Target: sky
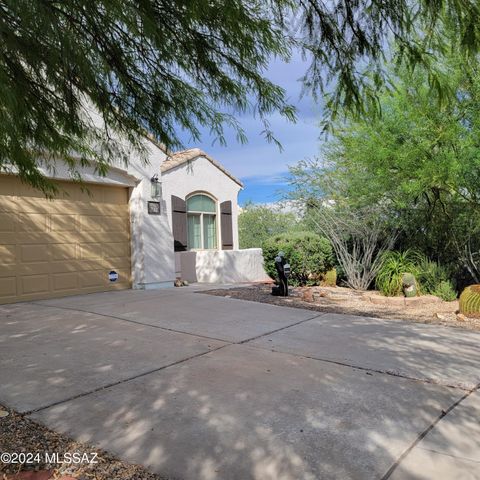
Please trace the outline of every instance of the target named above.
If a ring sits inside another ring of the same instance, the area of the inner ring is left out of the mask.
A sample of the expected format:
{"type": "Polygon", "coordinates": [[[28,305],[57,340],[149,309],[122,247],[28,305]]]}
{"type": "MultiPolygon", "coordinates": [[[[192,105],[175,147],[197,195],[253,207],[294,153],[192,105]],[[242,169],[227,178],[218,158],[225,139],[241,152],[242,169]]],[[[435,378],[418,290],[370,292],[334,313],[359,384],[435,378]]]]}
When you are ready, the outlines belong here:
{"type": "Polygon", "coordinates": [[[257,203],[271,203],[281,200],[282,194],[289,187],[286,178],[288,171],[288,165],[292,165],[305,158],[313,158],[319,151],[319,123],[321,115],[320,107],[316,105],[311,97],[302,94],[302,86],[299,80],[307,68],[307,64],[298,53],[287,63],[279,61],[272,61],[266,73],[268,78],[285,89],[288,101],[297,108],[297,123],[290,123],[279,115],[275,115],[269,118],[272,131],[284,148],[281,152],[274,143],[270,143],[260,134],[263,128],[261,122],[252,116],[242,115],[240,122],[247,135],[248,143],[243,145],[238,143],[233,132],[226,132],[226,147],[214,142],[207,128],[201,130],[202,138],[200,142],[193,142],[186,134],[181,139],[186,148],[199,147],[221,163],[228,170],[245,184],[245,188],[239,193],[239,202],[241,206],[250,201],[257,203]]]}

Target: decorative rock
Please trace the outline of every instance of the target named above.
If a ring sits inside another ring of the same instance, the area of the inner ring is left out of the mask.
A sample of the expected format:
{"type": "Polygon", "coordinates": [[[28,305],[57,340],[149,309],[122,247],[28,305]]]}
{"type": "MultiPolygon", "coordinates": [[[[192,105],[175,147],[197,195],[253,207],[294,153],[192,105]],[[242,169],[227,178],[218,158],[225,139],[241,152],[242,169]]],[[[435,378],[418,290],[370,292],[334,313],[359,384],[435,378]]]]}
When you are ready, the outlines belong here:
{"type": "Polygon", "coordinates": [[[183,280],[182,283],[183,286],[189,286],[189,282],[185,280],[183,280]]]}
{"type": "Polygon", "coordinates": [[[313,293],[312,289],[308,288],[302,292],[302,301],[309,302],[313,302],[313,293]]]}
{"type": "Polygon", "coordinates": [[[367,298],[371,303],[381,305],[394,305],[396,306],[405,304],[405,298],[403,297],[388,297],[380,295],[376,294],[378,295],[371,295],[367,298]]]}
{"type": "Polygon", "coordinates": [[[5,410],[0,409],[0,418],[7,417],[9,414],[9,412],[5,410]]]}
{"type": "Polygon", "coordinates": [[[465,322],[467,319],[467,318],[464,314],[458,313],[456,316],[457,321],[461,322],[465,322]]]}

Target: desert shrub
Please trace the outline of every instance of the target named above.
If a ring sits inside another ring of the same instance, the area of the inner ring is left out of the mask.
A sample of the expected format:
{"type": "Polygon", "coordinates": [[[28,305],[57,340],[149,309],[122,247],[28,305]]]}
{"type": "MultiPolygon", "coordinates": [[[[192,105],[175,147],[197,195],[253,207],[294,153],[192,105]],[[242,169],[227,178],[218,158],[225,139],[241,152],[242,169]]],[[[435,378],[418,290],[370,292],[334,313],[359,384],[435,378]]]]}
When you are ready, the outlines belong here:
{"type": "Polygon", "coordinates": [[[305,224],[329,240],[335,253],[338,270],[338,277],[348,286],[356,290],[367,290],[377,275],[383,253],[391,249],[397,236],[395,230],[386,227],[384,220],[383,207],[378,205],[359,208],[344,207],[320,202],[311,199],[306,202],[305,224]]]}
{"type": "Polygon", "coordinates": [[[412,274],[418,280],[420,273],[420,269],[418,265],[423,261],[423,255],[414,250],[408,249],[403,252],[391,251],[386,252],[382,255],[380,268],[375,281],[376,288],[380,290],[385,296],[394,296],[402,294],[402,275],[406,273],[412,274]]]}
{"type": "Polygon", "coordinates": [[[418,291],[422,294],[430,294],[435,295],[447,301],[453,301],[456,297],[456,292],[446,269],[438,263],[430,260],[423,254],[415,250],[408,249],[403,252],[390,251],[383,255],[379,273],[376,278],[376,286],[381,292],[387,296],[393,296],[402,294],[402,274],[410,274],[414,276],[417,284],[418,291]]]}
{"type": "Polygon", "coordinates": [[[263,242],[263,254],[267,273],[274,279],[276,279],[275,259],[279,251],[284,251],[286,259],[291,267],[291,273],[289,281],[293,285],[305,285],[310,282],[315,283],[315,278],[319,278],[334,267],[334,258],[332,246],[327,239],[311,232],[296,232],[292,233],[275,235],[263,242]]]}
{"type": "Polygon", "coordinates": [[[418,264],[419,269],[418,280],[421,286],[422,293],[433,293],[441,283],[449,281],[449,276],[447,270],[437,262],[432,261],[425,257],[423,257],[418,264]]]}
{"type": "Polygon", "coordinates": [[[443,280],[436,285],[435,289],[432,291],[430,293],[441,298],[442,300],[447,301],[452,301],[456,299],[457,295],[455,290],[451,281],[447,280],[443,280]]]}
{"type": "Polygon", "coordinates": [[[453,284],[450,279],[450,275],[446,268],[439,264],[424,257],[422,261],[419,264],[420,272],[418,278],[422,295],[423,294],[431,294],[439,297],[446,301],[451,301],[456,300],[457,294],[453,284]]]}

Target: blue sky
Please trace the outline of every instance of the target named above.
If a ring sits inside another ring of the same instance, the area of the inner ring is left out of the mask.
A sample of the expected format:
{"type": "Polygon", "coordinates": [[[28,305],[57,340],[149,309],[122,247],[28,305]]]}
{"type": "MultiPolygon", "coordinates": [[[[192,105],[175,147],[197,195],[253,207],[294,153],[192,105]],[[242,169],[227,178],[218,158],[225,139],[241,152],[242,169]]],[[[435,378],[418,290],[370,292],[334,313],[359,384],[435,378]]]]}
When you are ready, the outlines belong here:
{"type": "Polygon", "coordinates": [[[319,122],[321,114],[320,107],[315,105],[313,100],[307,96],[301,97],[302,86],[299,80],[308,66],[298,53],[289,63],[272,61],[265,75],[286,90],[288,101],[297,107],[297,123],[291,123],[276,115],[269,118],[271,128],[283,147],[281,153],[275,144],[269,144],[261,134],[263,128],[261,122],[252,116],[242,115],[241,123],[248,137],[248,143],[243,145],[238,143],[233,132],[226,132],[227,146],[222,146],[214,142],[207,129],[203,129],[201,142],[193,142],[185,135],[182,140],[187,148],[199,147],[219,161],[232,173],[244,182],[245,188],[239,195],[240,206],[250,200],[256,203],[270,203],[280,199],[279,191],[287,189],[285,178],[289,166],[304,158],[316,156],[319,148],[319,122]]]}

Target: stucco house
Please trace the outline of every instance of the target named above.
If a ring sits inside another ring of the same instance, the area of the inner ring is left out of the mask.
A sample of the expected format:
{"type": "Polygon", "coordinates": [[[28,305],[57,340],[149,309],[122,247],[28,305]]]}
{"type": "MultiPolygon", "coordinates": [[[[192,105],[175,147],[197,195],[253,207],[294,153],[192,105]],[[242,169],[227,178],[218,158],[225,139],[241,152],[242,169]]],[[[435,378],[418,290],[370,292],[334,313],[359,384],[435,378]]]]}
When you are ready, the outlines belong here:
{"type": "Polygon", "coordinates": [[[193,282],[220,283],[230,283],[265,280],[267,277],[263,269],[261,251],[257,249],[239,250],[238,227],[238,195],[243,186],[242,182],[225,169],[220,163],[197,147],[168,155],[161,166],[163,197],[166,201],[167,214],[174,241],[176,277],[193,282]]]}
{"type": "Polygon", "coordinates": [[[80,169],[80,173],[87,190],[75,181],[66,165],[58,162],[55,171],[43,169],[43,173],[57,181],[61,193],[53,200],[47,200],[42,193],[22,183],[12,170],[0,172],[0,303],[6,303],[126,288],[149,289],[173,286],[175,278],[180,277],[192,281],[220,282],[261,280],[265,278],[260,250],[238,250],[238,214],[237,197],[242,185],[216,161],[200,150],[194,149],[172,154],[152,139],[145,139],[148,163],[132,154],[128,165],[113,165],[105,176],[98,174],[94,165],[80,169]]]}
{"type": "Polygon", "coordinates": [[[239,249],[238,234],[238,193],[243,187],[242,182],[229,173],[221,164],[204,152],[197,148],[187,150],[168,155],[161,166],[162,180],[162,188],[167,204],[167,214],[174,238],[174,247],[176,251],[213,249],[230,250],[239,249]]]}

